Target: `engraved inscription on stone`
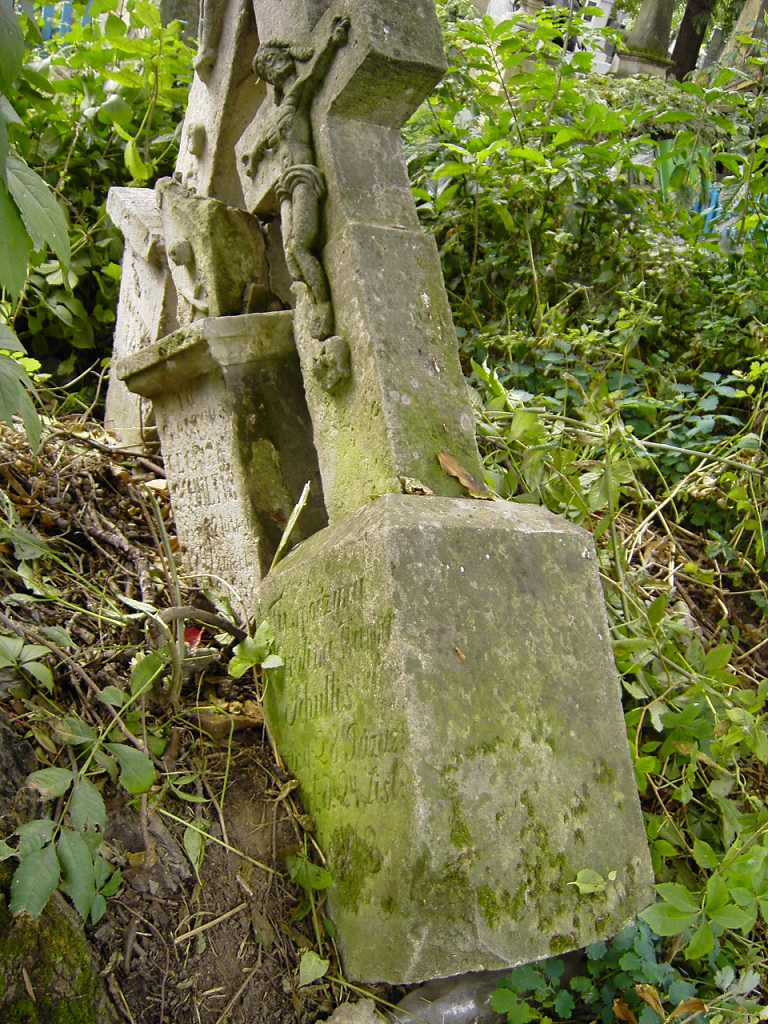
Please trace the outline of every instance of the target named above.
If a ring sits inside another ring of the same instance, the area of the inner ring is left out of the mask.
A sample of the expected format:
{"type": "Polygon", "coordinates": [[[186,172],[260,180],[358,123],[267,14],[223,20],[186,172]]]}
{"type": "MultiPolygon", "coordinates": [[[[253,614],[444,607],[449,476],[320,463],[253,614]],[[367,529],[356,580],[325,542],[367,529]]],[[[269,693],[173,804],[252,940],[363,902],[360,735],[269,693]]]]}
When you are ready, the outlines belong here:
{"type": "Polygon", "coordinates": [[[258,534],[245,500],[247,490],[238,477],[239,470],[234,450],[234,426],[226,389],[220,377],[210,375],[195,382],[186,390],[175,395],[155,398],[156,415],[163,442],[163,453],[180,544],[187,564],[193,573],[203,576],[213,573],[222,580],[231,583],[244,599],[249,594],[259,570],[258,534]]]}

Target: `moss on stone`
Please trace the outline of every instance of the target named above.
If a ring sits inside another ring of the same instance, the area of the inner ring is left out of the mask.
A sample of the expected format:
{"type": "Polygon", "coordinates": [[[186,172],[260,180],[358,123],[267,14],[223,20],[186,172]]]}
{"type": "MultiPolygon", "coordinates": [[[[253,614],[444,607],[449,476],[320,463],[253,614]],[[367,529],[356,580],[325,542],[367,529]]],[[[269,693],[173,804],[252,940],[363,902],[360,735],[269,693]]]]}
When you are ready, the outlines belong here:
{"type": "Polygon", "coordinates": [[[550,941],[550,951],[552,955],[559,955],[576,948],[577,944],[575,937],[572,935],[567,935],[557,934],[552,937],[550,941]]]}
{"type": "Polygon", "coordinates": [[[604,785],[615,783],[615,773],[606,759],[602,756],[595,764],[594,778],[596,783],[604,785]]]}
{"type": "Polygon", "coordinates": [[[501,920],[502,912],[502,906],[496,892],[489,885],[482,885],[477,892],[477,900],[487,924],[494,931],[498,929],[501,920]]]}

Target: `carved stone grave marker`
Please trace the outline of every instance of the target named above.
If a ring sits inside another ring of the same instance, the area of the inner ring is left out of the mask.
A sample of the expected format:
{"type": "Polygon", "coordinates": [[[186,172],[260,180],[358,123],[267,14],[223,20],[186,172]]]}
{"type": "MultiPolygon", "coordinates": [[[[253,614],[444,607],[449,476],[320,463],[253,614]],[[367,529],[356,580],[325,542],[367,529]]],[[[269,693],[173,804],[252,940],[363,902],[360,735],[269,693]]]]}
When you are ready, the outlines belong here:
{"type": "MultiPolygon", "coordinates": [[[[402,983],[532,961],[608,937],[652,899],[650,862],[627,743],[594,547],[590,535],[541,509],[460,498],[460,484],[440,468],[447,454],[481,493],[482,469],[435,242],[420,232],[401,151],[399,128],[444,71],[444,52],[433,0],[254,0],[257,69],[270,86],[235,145],[236,165],[219,149],[232,145],[230,126],[211,112],[239,90],[252,101],[263,88],[231,72],[254,30],[240,0],[232,0],[222,26],[209,9],[197,63],[211,94],[196,80],[195,118],[206,110],[205,132],[183,131],[195,143],[180,157],[184,182],[214,197],[219,177],[209,171],[221,157],[222,181],[233,197],[235,167],[246,211],[267,221],[269,291],[243,291],[264,304],[288,271],[293,280],[295,355],[287,339],[288,311],[199,319],[123,364],[120,374],[135,390],[155,396],[175,510],[183,505],[190,471],[210,482],[207,499],[189,502],[189,537],[206,522],[206,503],[223,511],[203,561],[220,564],[273,627],[285,668],[270,672],[264,711],[284,761],[297,778],[334,878],[327,895],[347,978],[402,983]],[[290,451],[305,459],[293,480],[300,487],[314,456],[297,386],[289,409],[277,401],[289,379],[297,381],[299,360],[330,523],[324,530],[318,489],[313,518],[304,519],[304,542],[264,578],[263,495],[296,496],[287,479],[290,451]],[[603,875],[604,889],[584,895],[572,883],[584,867],[603,875]],[[266,437],[281,466],[278,474],[248,455],[266,437]],[[236,547],[234,523],[252,523],[253,548],[236,547]],[[265,360],[283,359],[276,371],[261,376],[265,360]],[[278,224],[286,259],[279,261],[278,224]]],[[[191,245],[191,282],[207,289],[203,236],[191,245]]],[[[201,199],[178,193],[188,208],[201,199]]]]}

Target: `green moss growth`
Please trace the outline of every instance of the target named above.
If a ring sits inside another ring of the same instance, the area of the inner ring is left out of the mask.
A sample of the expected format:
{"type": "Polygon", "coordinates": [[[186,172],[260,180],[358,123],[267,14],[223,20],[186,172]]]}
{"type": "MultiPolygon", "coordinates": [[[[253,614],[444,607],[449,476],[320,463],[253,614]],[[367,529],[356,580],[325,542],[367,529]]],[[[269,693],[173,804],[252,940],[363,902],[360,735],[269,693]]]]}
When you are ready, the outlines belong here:
{"type": "Polygon", "coordinates": [[[477,900],[487,924],[493,931],[497,930],[501,920],[502,908],[498,897],[495,891],[489,885],[482,885],[477,892],[477,900]]]}
{"type": "Polygon", "coordinates": [[[606,759],[602,756],[595,764],[594,778],[597,783],[603,785],[615,783],[615,773],[606,759]]]}
{"type": "Polygon", "coordinates": [[[331,837],[328,855],[329,865],[341,905],[345,909],[353,912],[357,910],[363,892],[371,877],[381,870],[381,856],[378,850],[359,835],[354,826],[348,824],[336,829],[331,837]]]}
{"type": "Polygon", "coordinates": [[[552,937],[550,941],[550,951],[552,955],[559,955],[576,948],[577,942],[573,935],[563,935],[559,934],[552,937]]]}
{"type": "Polygon", "coordinates": [[[385,914],[390,915],[396,912],[397,906],[396,900],[391,896],[387,896],[381,900],[380,904],[385,914]]]}
{"type": "Polygon", "coordinates": [[[460,805],[458,801],[454,801],[452,806],[451,823],[451,841],[453,845],[460,849],[466,849],[473,846],[474,840],[466,824],[462,819],[460,805]]]}
{"type": "Polygon", "coordinates": [[[39,919],[35,921],[24,915],[13,919],[8,909],[7,900],[10,888],[11,873],[7,865],[0,866],[0,997],[5,997],[11,987],[17,995],[1,1007],[3,1024],[96,1024],[106,1019],[104,1011],[105,998],[100,989],[84,934],[56,898],[48,905],[39,919]],[[35,1002],[27,994],[21,968],[26,970],[35,994],[35,1002]]]}

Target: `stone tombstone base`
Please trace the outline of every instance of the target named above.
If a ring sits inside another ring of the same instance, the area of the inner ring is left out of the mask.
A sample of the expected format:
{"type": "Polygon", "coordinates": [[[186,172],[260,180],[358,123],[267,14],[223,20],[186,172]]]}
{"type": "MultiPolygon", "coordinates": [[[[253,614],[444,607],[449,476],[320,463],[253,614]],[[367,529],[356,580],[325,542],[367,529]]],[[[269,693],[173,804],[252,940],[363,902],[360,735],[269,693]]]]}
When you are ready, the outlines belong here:
{"type": "Polygon", "coordinates": [[[266,717],[278,749],[297,779],[335,880],[327,897],[347,977],[358,981],[403,984],[470,971],[492,970],[547,957],[611,936],[653,899],[651,867],[628,747],[601,586],[591,535],[539,508],[472,500],[388,494],[308,539],[261,582],[258,613],[272,625],[285,668],[270,672],[264,698],[266,717]],[[587,867],[606,878],[605,891],[582,895],[571,882],[587,867]]]}
{"type": "Polygon", "coordinates": [[[311,483],[310,497],[293,536],[296,541],[326,526],[327,518],[298,357],[293,340],[291,311],[215,318],[195,321],[118,364],[117,373],[131,391],[153,400],[179,541],[186,567],[199,577],[217,577],[233,585],[251,615],[257,581],[268,570],[288,519],[307,481],[311,483]]]}
{"type": "Polygon", "coordinates": [[[610,72],[618,77],[630,77],[638,75],[646,75],[662,79],[666,79],[667,72],[672,63],[671,61],[663,58],[654,59],[650,57],[630,52],[617,52],[614,56],[610,68],[610,72]]]}

